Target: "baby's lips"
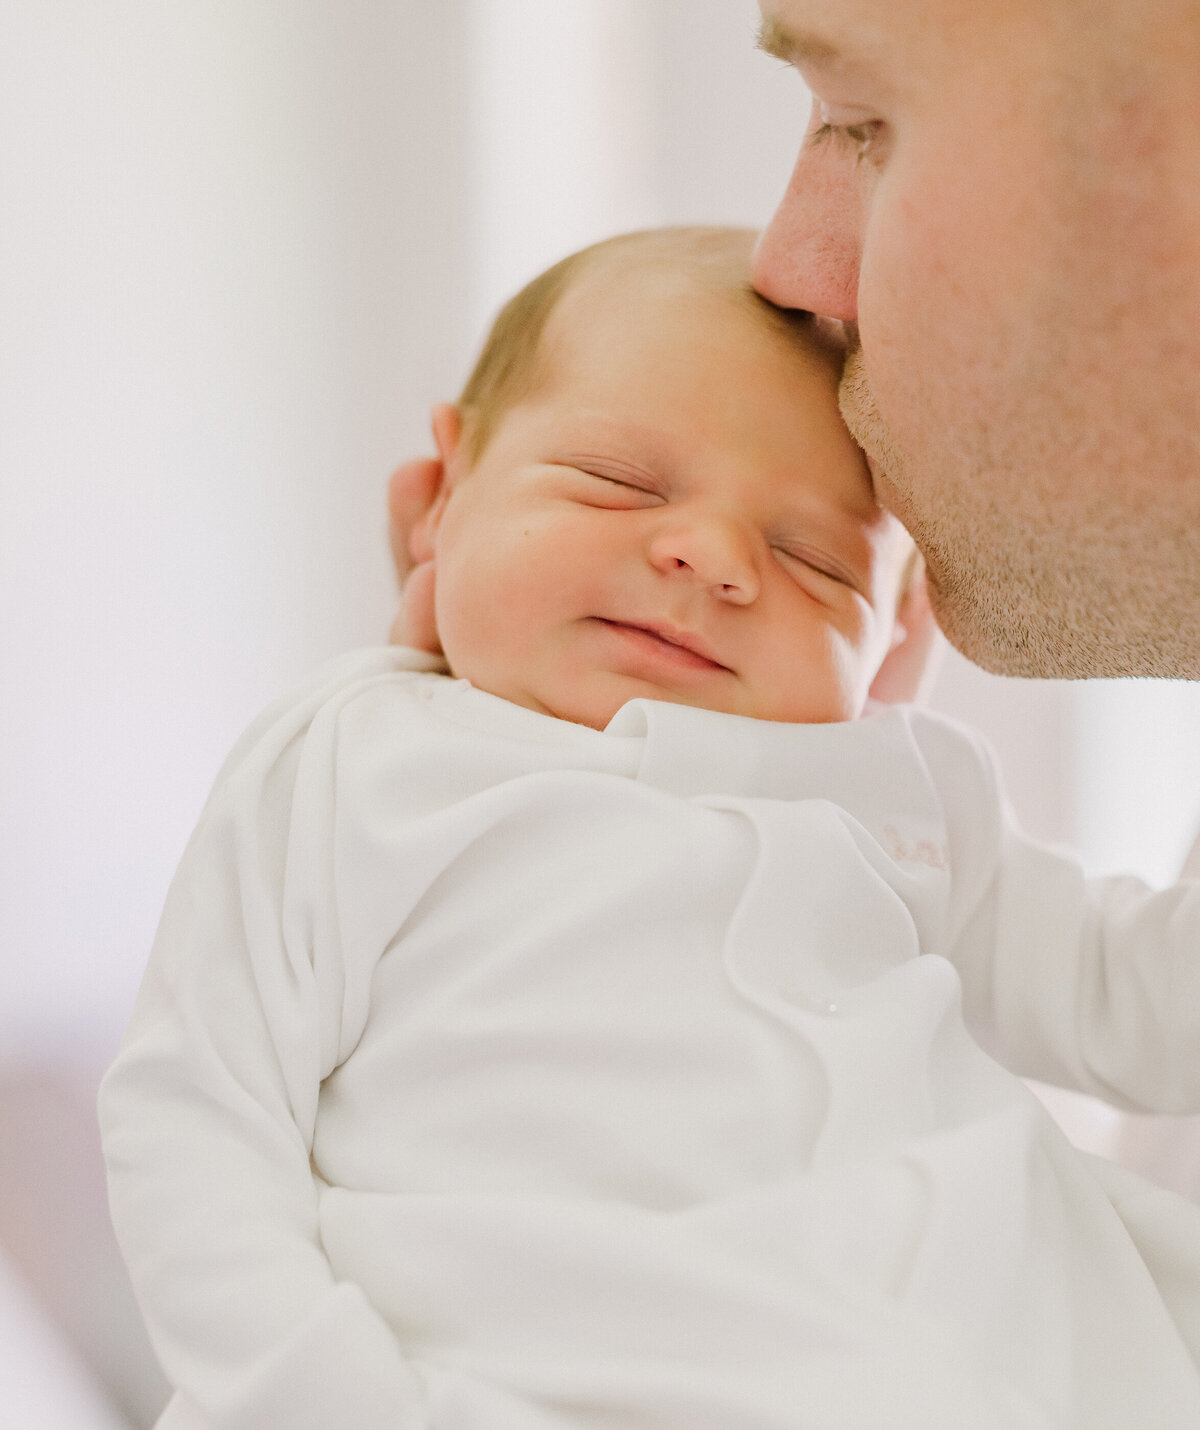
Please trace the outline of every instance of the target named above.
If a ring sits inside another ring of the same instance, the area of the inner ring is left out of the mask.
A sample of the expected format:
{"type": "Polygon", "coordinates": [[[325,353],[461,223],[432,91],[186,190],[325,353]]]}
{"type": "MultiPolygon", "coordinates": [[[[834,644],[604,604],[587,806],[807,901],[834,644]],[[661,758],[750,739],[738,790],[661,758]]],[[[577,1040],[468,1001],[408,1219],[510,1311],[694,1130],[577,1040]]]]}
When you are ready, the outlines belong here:
{"type": "Polygon", "coordinates": [[[622,625],[644,631],[669,644],[677,646],[723,669],[730,669],[719,658],[712,646],[702,637],[670,622],[650,620],[613,620],[611,624],[622,625]]]}

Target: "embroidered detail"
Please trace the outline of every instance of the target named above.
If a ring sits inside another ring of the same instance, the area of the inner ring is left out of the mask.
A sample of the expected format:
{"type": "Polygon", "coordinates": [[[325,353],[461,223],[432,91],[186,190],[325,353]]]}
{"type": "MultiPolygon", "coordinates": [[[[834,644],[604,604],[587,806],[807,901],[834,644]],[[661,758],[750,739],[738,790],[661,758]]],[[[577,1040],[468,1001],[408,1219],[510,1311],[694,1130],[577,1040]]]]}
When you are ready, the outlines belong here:
{"type": "Polygon", "coordinates": [[[889,856],[898,863],[916,863],[938,870],[947,870],[949,866],[949,851],[946,845],[939,845],[929,840],[921,840],[910,845],[895,827],[889,824],[883,828],[884,847],[889,856]]]}

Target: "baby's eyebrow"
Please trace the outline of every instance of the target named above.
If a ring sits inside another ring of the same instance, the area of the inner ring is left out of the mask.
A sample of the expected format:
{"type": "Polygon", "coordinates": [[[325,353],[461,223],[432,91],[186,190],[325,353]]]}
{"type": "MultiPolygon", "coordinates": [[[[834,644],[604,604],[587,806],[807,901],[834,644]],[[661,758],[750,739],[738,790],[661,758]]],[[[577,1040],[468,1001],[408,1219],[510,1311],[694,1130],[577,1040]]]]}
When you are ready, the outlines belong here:
{"type": "Polygon", "coordinates": [[[556,432],[549,444],[561,458],[589,453],[595,456],[606,454],[609,458],[623,460],[635,466],[648,464],[665,469],[672,465],[672,454],[669,444],[665,442],[661,430],[652,424],[614,419],[602,413],[590,412],[585,409],[574,412],[570,433],[560,437],[556,432]]]}

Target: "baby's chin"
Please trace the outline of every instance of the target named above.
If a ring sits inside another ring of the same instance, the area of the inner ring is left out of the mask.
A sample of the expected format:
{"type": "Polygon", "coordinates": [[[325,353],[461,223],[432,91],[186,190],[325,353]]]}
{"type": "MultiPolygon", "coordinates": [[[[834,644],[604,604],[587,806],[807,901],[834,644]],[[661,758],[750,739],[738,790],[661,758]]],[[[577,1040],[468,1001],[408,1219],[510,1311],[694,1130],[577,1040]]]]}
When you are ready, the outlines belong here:
{"type": "Polygon", "coordinates": [[[600,731],[605,730],[620,710],[632,700],[639,698],[669,700],[670,696],[658,691],[631,688],[626,690],[598,692],[584,692],[577,690],[561,693],[547,693],[543,700],[533,696],[518,702],[555,718],[600,731]]]}
{"type": "MultiPolygon", "coordinates": [[[[582,691],[577,688],[560,692],[544,690],[537,692],[516,686],[504,687],[495,685],[489,692],[539,714],[600,731],[604,731],[621,709],[634,699],[647,699],[682,704],[690,703],[658,689],[639,685],[613,691],[582,691]]],[[[481,689],[489,688],[480,684],[481,689]]]]}
{"type": "Polygon", "coordinates": [[[559,682],[542,672],[542,679],[507,678],[495,672],[471,671],[470,662],[448,662],[450,675],[468,680],[476,688],[534,712],[603,732],[622,708],[637,698],[776,723],[807,724],[837,723],[857,719],[864,713],[865,693],[857,699],[844,690],[828,693],[828,698],[818,698],[811,689],[792,701],[780,698],[776,690],[765,693],[747,687],[723,699],[708,699],[608,670],[574,671],[559,682]]]}
{"type": "Polygon", "coordinates": [[[635,695],[597,699],[576,690],[558,692],[532,687],[520,681],[491,678],[451,665],[448,671],[453,677],[467,679],[476,689],[538,714],[603,731],[622,706],[635,695]]]}
{"type": "Polygon", "coordinates": [[[541,705],[535,707],[558,718],[603,731],[622,708],[633,700],[644,699],[777,724],[816,724],[839,723],[860,718],[864,712],[865,699],[852,708],[844,701],[814,702],[806,701],[795,706],[773,701],[714,702],[651,686],[639,684],[611,699],[586,702],[566,700],[557,703],[557,708],[541,705]]]}

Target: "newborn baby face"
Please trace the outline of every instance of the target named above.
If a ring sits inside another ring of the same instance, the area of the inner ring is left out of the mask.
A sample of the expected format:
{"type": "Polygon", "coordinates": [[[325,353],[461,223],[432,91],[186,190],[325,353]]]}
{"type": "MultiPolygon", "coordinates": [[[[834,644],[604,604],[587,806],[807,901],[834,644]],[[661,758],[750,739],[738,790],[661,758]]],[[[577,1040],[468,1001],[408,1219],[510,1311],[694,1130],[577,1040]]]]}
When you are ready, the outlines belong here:
{"type": "Polygon", "coordinates": [[[876,504],[865,462],[838,414],[839,352],[801,350],[738,299],[666,271],[615,276],[603,266],[579,279],[560,301],[543,334],[544,374],[529,397],[503,416],[478,462],[468,470],[462,445],[447,454],[447,493],[434,518],[436,621],[452,672],[519,705],[601,729],[627,700],[642,696],[776,721],[821,722],[856,718],[893,636],[899,568],[909,549],[899,525],[876,504]]]}

